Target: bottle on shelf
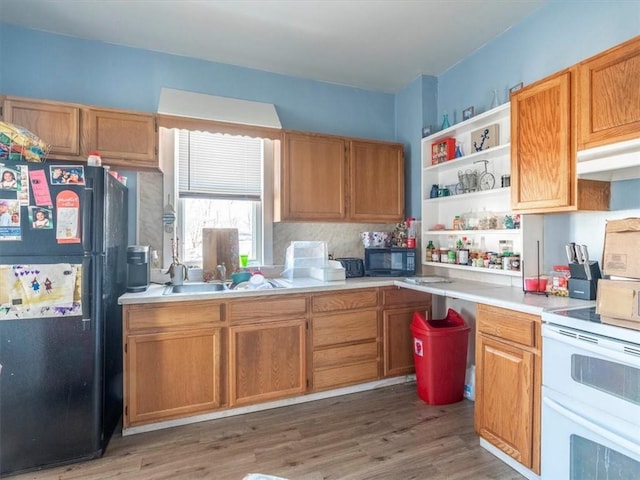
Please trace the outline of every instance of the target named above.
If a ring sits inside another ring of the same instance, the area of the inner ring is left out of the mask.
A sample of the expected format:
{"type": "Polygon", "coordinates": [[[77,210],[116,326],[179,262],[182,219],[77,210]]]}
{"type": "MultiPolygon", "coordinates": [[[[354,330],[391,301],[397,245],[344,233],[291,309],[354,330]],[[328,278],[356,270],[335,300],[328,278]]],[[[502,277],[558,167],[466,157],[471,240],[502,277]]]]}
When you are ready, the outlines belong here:
{"type": "Polygon", "coordinates": [[[494,89],[493,92],[492,100],[490,108],[491,109],[497,108],[499,105],[498,93],[497,89],[494,89]]]}
{"type": "Polygon", "coordinates": [[[463,157],[463,153],[461,144],[457,142],[456,145],[455,154],[455,158],[459,158],[463,157]]]}
{"type": "Polygon", "coordinates": [[[443,120],[441,128],[443,130],[450,127],[449,118],[448,119],[448,114],[449,113],[445,112],[443,114],[443,120]]]}
{"type": "Polygon", "coordinates": [[[416,248],[416,235],[414,223],[416,218],[410,217],[406,219],[407,227],[407,248],[416,248]]]}
{"type": "Polygon", "coordinates": [[[428,261],[433,261],[433,253],[435,249],[435,247],[432,241],[433,240],[429,240],[425,250],[425,260],[428,261]]]}

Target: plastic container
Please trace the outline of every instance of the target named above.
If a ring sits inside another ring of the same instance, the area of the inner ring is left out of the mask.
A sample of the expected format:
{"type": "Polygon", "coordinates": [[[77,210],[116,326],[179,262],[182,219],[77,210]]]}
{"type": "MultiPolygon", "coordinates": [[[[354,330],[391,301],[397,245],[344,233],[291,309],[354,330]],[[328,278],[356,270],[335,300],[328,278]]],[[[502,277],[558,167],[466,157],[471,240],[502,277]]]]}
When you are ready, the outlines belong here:
{"type": "Polygon", "coordinates": [[[527,277],[524,281],[524,287],[526,291],[531,292],[545,292],[547,288],[548,280],[546,277],[527,277]]]}
{"type": "Polygon", "coordinates": [[[568,285],[568,280],[570,276],[570,270],[568,265],[554,265],[550,273],[549,292],[555,295],[562,296],[568,296],[569,292],[568,285]]]}
{"type": "Polygon", "coordinates": [[[437,320],[427,320],[422,312],[414,312],[412,322],[410,327],[413,334],[414,352],[414,359],[417,383],[417,391],[420,398],[427,403],[433,405],[443,405],[463,401],[467,356],[468,340],[470,328],[456,311],[449,309],[445,318],[437,320]]]}
{"type": "Polygon", "coordinates": [[[285,259],[285,269],[282,273],[282,277],[289,279],[295,278],[310,277],[310,268],[323,268],[327,266],[328,259],[326,242],[318,241],[292,241],[286,250],[285,259]]]}

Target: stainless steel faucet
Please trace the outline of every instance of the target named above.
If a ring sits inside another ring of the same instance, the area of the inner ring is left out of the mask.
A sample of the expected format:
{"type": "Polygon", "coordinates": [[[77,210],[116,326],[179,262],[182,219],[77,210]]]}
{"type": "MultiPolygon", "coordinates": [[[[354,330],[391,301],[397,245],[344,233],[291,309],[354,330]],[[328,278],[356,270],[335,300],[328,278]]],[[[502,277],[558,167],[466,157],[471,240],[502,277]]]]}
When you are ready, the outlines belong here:
{"type": "Polygon", "coordinates": [[[226,281],[226,267],[224,261],[221,265],[217,265],[216,270],[217,268],[218,274],[219,272],[220,279],[222,282],[226,281]]]}

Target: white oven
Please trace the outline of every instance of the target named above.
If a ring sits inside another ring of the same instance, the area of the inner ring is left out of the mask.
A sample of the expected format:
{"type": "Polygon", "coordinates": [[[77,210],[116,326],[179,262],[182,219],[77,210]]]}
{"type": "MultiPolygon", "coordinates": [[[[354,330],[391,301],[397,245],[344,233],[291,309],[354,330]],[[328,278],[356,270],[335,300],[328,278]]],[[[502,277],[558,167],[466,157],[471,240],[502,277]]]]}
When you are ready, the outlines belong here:
{"type": "Polygon", "coordinates": [[[640,479],[640,332],[601,324],[593,308],[543,314],[543,368],[541,452],[541,476],[543,480],[583,480],[612,479],[627,480],[640,479]]]}

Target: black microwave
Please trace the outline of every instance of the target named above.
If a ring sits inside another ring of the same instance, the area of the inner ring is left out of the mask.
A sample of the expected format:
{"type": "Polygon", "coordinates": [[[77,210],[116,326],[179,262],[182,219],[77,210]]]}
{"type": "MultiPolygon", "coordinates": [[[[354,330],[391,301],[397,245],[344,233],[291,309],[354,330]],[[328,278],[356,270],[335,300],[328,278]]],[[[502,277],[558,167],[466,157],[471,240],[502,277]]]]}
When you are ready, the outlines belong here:
{"type": "Polygon", "coordinates": [[[391,247],[386,248],[382,247],[373,247],[371,248],[365,248],[365,275],[370,276],[413,276],[416,272],[416,256],[414,248],[391,247]]]}

